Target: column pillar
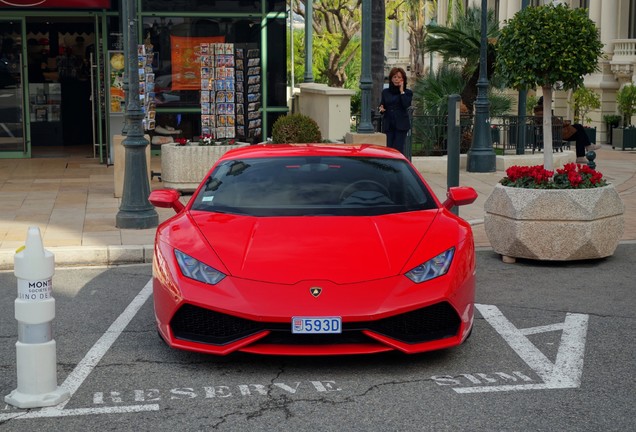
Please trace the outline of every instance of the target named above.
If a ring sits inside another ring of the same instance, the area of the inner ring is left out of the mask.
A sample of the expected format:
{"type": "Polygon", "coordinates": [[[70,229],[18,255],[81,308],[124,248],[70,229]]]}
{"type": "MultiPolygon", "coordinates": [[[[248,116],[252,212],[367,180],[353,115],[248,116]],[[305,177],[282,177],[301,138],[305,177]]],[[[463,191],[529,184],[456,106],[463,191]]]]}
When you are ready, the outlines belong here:
{"type": "Polygon", "coordinates": [[[601,37],[601,41],[605,46],[604,51],[607,53],[613,53],[614,50],[613,45],[613,40],[617,38],[617,33],[618,25],[617,27],[618,13],[618,0],[604,0],[602,9],[601,10],[601,29],[600,33],[601,37]]]}
{"type": "Polygon", "coordinates": [[[527,6],[527,1],[523,1],[519,2],[518,0],[508,0],[507,5],[507,12],[506,19],[510,19],[511,18],[518,12],[523,8],[527,6]],[[522,3],[526,3],[525,5],[522,3]]]}

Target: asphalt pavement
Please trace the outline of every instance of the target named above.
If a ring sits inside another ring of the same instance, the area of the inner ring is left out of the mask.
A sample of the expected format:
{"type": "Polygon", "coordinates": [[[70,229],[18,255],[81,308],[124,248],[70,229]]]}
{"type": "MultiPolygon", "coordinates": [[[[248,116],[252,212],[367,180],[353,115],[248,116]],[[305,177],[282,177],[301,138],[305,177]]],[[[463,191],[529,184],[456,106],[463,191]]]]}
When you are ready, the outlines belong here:
{"type": "MultiPolygon", "coordinates": [[[[52,283],[57,308],[52,330],[57,344],[57,384],[71,394],[69,401],[50,408],[20,409],[0,403],[0,430],[6,432],[31,430],[88,431],[118,430],[189,431],[380,431],[633,431],[636,390],[636,319],[632,269],[636,264],[636,244],[621,244],[613,256],[601,260],[553,263],[519,260],[514,265],[504,264],[492,250],[478,250],[475,328],[469,340],[457,348],[413,356],[394,353],[364,356],[322,357],[288,357],[239,354],[222,357],[172,350],[157,337],[151,295],[151,265],[138,265],[58,269],[52,283]]],[[[13,312],[16,280],[12,272],[0,272],[0,285],[7,296],[0,303],[0,395],[2,399],[17,387],[14,343],[19,338],[13,312]]]]}

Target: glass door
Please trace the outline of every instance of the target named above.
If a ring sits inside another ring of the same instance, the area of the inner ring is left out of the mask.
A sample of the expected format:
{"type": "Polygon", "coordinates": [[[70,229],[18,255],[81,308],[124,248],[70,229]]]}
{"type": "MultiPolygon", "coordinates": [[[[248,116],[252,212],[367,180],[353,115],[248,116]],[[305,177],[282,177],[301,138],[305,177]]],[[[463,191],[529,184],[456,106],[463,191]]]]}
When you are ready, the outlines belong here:
{"type": "Polygon", "coordinates": [[[28,117],[24,115],[25,100],[24,87],[25,89],[24,62],[25,54],[23,41],[24,37],[24,20],[19,18],[14,19],[4,18],[0,20],[0,158],[9,158],[30,157],[27,145],[27,129],[28,117]]]}

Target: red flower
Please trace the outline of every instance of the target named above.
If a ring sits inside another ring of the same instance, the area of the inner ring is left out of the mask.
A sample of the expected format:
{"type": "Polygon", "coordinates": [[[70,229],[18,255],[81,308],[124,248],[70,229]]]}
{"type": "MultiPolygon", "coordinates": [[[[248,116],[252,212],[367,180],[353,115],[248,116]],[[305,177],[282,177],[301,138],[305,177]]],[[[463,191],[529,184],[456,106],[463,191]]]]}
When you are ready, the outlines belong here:
{"type": "Polygon", "coordinates": [[[582,165],[574,163],[568,163],[561,168],[556,170],[556,174],[552,171],[546,170],[543,166],[539,165],[530,167],[524,166],[512,166],[506,170],[507,176],[502,179],[500,183],[506,186],[526,188],[545,189],[575,189],[601,187],[607,185],[607,183],[602,174],[586,165],[582,165]]]}

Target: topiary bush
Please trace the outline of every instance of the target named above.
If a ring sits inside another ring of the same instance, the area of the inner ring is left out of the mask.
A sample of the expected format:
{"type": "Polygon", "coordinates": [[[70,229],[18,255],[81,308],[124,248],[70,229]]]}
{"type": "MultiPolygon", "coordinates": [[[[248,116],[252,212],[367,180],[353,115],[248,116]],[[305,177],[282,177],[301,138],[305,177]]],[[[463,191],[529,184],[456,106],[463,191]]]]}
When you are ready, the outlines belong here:
{"type": "Polygon", "coordinates": [[[321,133],[318,124],[308,116],[300,114],[292,114],[279,117],[274,123],[272,129],[272,143],[317,143],[322,141],[321,133]]]}

